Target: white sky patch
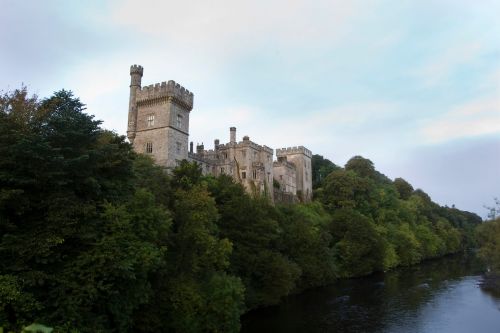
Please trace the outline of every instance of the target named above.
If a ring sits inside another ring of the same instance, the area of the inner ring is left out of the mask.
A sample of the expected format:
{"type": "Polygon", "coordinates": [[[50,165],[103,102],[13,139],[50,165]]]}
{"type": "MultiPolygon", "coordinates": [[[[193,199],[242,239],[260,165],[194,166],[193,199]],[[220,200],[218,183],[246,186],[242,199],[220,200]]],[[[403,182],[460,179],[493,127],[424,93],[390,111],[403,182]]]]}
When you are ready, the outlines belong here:
{"type": "Polygon", "coordinates": [[[237,140],[241,141],[243,135],[250,135],[253,133],[242,133],[241,130],[248,129],[247,125],[255,124],[259,123],[260,114],[260,110],[247,106],[237,106],[217,109],[193,110],[190,114],[190,141],[196,143],[204,143],[206,148],[211,147],[214,139],[219,139],[221,143],[229,142],[229,128],[233,126],[237,128],[237,140]]]}
{"type": "Polygon", "coordinates": [[[413,73],[425,87],[430,88],[441,84],[446,80],[457,70],[462,66],[471,64],[478,61],[478,58],[486,48],[483,44],[478,41],[473,41],[462,44],[459,44],[444,50],[439,54],[419,68],[413,73]]]}
{"type": "Polygon", "coordinates": [[[498,95],[493,97],[476,100],[460,106],[456,107],[447,113],[437,118],[430,120],[426,126],[421,129],[421,134],[425,142],[431,144],[439,143],[461,138],[481,136],[496,133],[500,133],[500,99],[498,95]]]}
{"type": "Polygon", "coordinates": [[[207,51],[225,56],[236,51],[241,51],[268,41],[285,45],[302,47],[306,44],[312,44],[325,41],[332,42],[348,36],[355,30],[357,21],[370,12],[374,2],[358,1],[323,0],[314,2],[291,0],[265,1],[261,0],[251,1],[218,0],[210,1],[169,1],[147,0],[139,2],[131,0],[116,3],[111,19],[118,24],[153,37],[163,39],[167,43],[173,43],[184,48],[207,51]]]}

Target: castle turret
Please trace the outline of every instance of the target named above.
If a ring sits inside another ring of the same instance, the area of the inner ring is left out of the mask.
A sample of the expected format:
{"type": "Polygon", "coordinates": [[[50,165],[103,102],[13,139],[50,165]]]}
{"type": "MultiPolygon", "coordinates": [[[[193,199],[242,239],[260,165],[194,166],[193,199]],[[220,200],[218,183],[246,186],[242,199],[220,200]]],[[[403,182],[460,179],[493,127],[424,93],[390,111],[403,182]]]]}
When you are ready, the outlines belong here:
{"type": "Polygon", "coordinates": [[[189,133],[189,114],[193,107],[193,93],[172,80],[145,86],[140,85],[144,69],[140,66],[134,65],[130,67],[131,82],[130,87],[129,114],[127,135],[135,151],[139,153],[150,154],[158,164],[169,169],[175,168],[183,159],[188,159],[189,145],[188,139],[189,133]]]}
{"type": "Polygon", "coordinates": [[[236,127],[230,127],[230,143],[236,143],[236,127]]]}
{"type": "Polygon", "coordinates": [[[135,138],[137,129],[137,105],[136,101],[137,91],[141,89],[141,81],[143,74],[143,67],[139,65],[131,65],[130,70],[131,79],[130,90],[129,104],[128,121],[127,136],[132,145],[135,138]]]}

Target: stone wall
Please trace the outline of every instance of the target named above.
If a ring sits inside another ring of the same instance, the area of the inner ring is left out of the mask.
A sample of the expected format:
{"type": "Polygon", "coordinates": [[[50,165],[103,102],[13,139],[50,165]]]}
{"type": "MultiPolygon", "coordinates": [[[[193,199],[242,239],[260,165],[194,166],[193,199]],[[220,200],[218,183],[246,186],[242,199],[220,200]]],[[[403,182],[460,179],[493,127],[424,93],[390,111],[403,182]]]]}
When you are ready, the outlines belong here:
{"type": "Polygon", "coordinates": [[[302,201],[307,202],[312,201],[312,171],[311,162],[312,152],[303,146],[293,147],[278,149],[276,150],[276,154],[278,158],[286,158],[287,161],[293,163],[296,169],[297,194],[302,201]]]}
{"type": "Polygon", "coordinates": [[[248,136],[244,136],[242,141],[237,141],[236,128],[230,128],[230,141],[225,144],[219,144],[219,140],[214,140],[214,150],[205,150],[203,145],[198,145],[196,153],[188,149],[189,129],[189,118],[193,105],[194,94],[174,81],[163,82],[141,88],[143,70],[142,66],[132,65],[130,71],[131,78],[127,135],[135,150],[139,153],[150,154],[158,164],[169,169],[175,167],[184,159],[197,162],[200,166],[203,173],[217,176],[223,173],[229,175],[242,184],[248,192],[265,194],[272,201],[274,197],[273,179],[277,179],[280,184],[279,201],[293,202],[299,194],[304,201],[312,200],[312,188],[311,151],[302,146],[285,148],[276,150],[278,161],[273,163],[273,149],[251,141],[248,136]],[[146,148],[152,143],[152,152],[148,152],[146,148]]]}

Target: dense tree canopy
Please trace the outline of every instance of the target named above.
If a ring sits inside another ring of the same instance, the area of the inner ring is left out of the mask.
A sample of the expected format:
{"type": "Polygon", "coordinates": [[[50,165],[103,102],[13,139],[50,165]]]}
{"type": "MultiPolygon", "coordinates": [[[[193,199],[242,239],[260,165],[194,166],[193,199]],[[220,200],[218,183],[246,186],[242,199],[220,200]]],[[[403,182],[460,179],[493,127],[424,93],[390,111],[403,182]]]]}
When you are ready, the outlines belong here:
{"type": "MultiPolygon", "coordinates": [[[[455,252],[474,243],[473,228],[482,221],[477,215],[436,204],[421,190],[416,190],[402,178],[391,180],[377,171],[370,160],[355,155],[342,169],[320,155],[313,156],[314,202],[306,204],[272,206],[267,199],[248,195],[242,186],[227,176],[204,176],[197,165],[184,161],[171,174],[155,165],[150,158],[135,154],[124,138],[101,128],[100,123],[84,112],[85,106],[68,91],[58,91],[51,98],[40,100],[21,89],[0,96],[0,326],[15,330],[34,322],[51,325],[59,332],[238,332],[240,314],[250,309],[279,302],[283,297],[304,289],[332,283],[335,279],[363,275],[455,252]]],[[[487,244],[497,225],[481,226],[479,233],[482,244],[487,244]]],[[[481,251],[485,257],[499,253],[493,245],[485,245],[481,251]]]]}

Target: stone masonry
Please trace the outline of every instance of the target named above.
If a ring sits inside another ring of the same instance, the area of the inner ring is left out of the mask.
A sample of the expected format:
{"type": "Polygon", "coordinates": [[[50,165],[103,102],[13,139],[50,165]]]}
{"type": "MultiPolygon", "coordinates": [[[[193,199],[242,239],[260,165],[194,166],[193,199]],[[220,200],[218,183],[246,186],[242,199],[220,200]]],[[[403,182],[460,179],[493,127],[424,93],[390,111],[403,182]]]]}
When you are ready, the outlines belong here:
{"type": "Polygon", "coordinates": [[[311,151],[302,146],[286,148],[276,150],[278,160],[273,163],[273,149],[253,142],[247,135],[239,143],[236,138],[236,128],[231,126],[229,142],[221,145],[218,139],[214,140],[214,148],[206,151],[204,145],[197,145],[195,152],[192,141],[188,146],[190,113],[193,108],[193,93],[173,81],[164,82],[142,87],[143,67],[134,64],[130,69],[131,77],[127,137],[136,152],[151,155],[156,163],[169,170],[175,167],[183,160],[195,161],[199,164],[204,174],[218,175],[227,174],[242,184],[249,193],[265,195],[272,201],[284,201],[280,198],[293,198],[285,201],[289,202],[298,200],[307,202],[312,199],[311,151]],[[279,187],[273,186],[273,179],[279,187]]]}

